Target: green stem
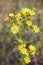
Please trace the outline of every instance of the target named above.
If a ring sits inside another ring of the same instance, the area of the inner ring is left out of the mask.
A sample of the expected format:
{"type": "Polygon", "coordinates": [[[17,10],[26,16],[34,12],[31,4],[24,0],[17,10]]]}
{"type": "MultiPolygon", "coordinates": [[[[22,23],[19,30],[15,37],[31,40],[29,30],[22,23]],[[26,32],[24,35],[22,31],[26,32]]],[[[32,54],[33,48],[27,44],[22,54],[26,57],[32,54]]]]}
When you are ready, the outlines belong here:
{"type": "Polygon", "coordinates": [[[26,65],[26,64],[23,59],[24,57],[22,55],[21,61],[22,65],[26,65]]]}
{"type": "Polygon", "coordinates": [[[23,55],[22,58],[19,58],[17,55],[16,58],[23,64],[21,65],[26,65],[26,64],[23,59],[23,55]]]}
{"type": "Polygon", "coordinates": [[[21,61],[22,65],[26,65],[23,61],[22,63],[21,61]]]}

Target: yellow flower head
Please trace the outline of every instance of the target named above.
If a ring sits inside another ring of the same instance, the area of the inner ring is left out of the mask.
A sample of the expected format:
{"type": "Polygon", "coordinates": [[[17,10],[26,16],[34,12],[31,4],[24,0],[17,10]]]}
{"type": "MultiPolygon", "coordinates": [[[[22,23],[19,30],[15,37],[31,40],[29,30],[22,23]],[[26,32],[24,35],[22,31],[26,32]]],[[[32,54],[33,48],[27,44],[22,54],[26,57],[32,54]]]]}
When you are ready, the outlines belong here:
{"type": "Polygon", "coordinates": [[[29,48],[31,54],[34,55],[36,52],[36,47],[34,45],[30,45],[29,48]]]}
{"type": "Polygon", "coordinates": [[[20,44],[23,43],[23,40],[21,39],[17,39],[20,44]]]}
{"type": "Polygon", "coordinates": [[[17,22],[18,25],[21,25],[22,23],[21,19],[22,21],[21,13],[19,13],[15,15],[17,22]]]}
{"type": "Polygon", "coordinates": [[[35,11],[34,10],[30,10],[29,12],[30,16],[34,16],[35,15],[35,11]]]}
{"type": "Polygon", "coordinates": [[[28,52],[26,48],[26,44],[22,44],[18,46],[18,51],[19,49],[20,53],[27,55],[28,55],[28,52]]]}
{"type": "Polygon", "coordinates": [[[36,11],[36,8],[32,8],[33,11],[36,11]]]}
{"type": "Polygon", "coordinates": [[[21,13],[25,16],[26,16],[30,9],[26,8],[23,8],[21,11],[21,13]]]}
{"type": "Polygon", "coordinates": [[[31,26],[32,24],[32,22],[27,20],[25,23],[27,24],[25,25],[31,26]]]}
{"type": "Polygon", "coordinates": [[[19,13],[15,15],[16,18],[20,18],[21,17],[21,13],[19,13]]]}
{"type": "Polygon", "coordinates": [[[30,57],[26,56],[24,59],[24,62],[27,64],[31,62],[31,61],[30,57]]]}
{"type": "Polygon", "coordinates": [[[18,21],[17,23],[18,25],[22,25],[22,21],[18,21]]]}
{"type": "Polygon", "coordinates": [[[6,17],[5,20],[7,23],[9,21],[9,17],[6,17]]]}
{"type": "Polygon", "coordinates": [[[37,25],[33,25],[33,29],[32,30],[36,33],[40,32],[40,30],[37,25]]]}
{"type": "Polygon", "coordinates": [[[14,15],[14,13],[9,13],[9,17],[13,17],[14,15]]]}
{"type": "Polygon", "coordinates": [[[22,23],[21,18],[16,18],[17,22],[18,25],[22,25],[22,23]]]}
{"type": "Polygon", "coordinates": [[[19,51],[20,50],[26,47],[26,44],[25,43],[20,45],[18,47],[19,51]]]}
{"type": "Polygon", "coordinates": [[[18,33],[19,29],[20,28],[16,25],[13,25],[11,28],[11,32],[15,34],[18,33]]]}
{"type": "Polygon", "coordinates": [[[28,49],[24,48],[20,50],[20,53],[27,55],[27,50],[28,49]]]}

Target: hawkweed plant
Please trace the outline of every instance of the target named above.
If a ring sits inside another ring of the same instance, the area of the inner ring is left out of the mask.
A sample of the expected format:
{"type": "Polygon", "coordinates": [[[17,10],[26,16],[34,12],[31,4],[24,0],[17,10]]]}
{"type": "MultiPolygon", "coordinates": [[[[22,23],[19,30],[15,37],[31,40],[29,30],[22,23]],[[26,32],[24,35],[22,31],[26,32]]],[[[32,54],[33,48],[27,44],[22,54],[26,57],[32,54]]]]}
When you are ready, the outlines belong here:
{"type": "Polygon", "coordinates": [[[17,45],[18,51],[18,52],[21,56],[21,58],[18,57],[19,61],[23,64],[21,65],[25,65],[31,62],[32,55],[33,56],[35,56],[37,50],[36,47],[35,43],[37,42],[34,43],[29,41],[32,41],[29,39],[33,39],[31,35],[34,34],[32,35],[37,34],[41,31],[40,30],[38,26],[33,24],[32,21],[33,16],[34,17],[36,13],[36,9],[34,8],[31,9],[27,8],[22,8],[20,12],[18,13],[9,13],[7,17],[5,19],[6,22],[9,23],[10,23],[9,26],[9,28],[8,28],[11,32],[12,33],[14,34],[16,39],[18,42],[18,47],[17,45]],[[30,38],[30,36],[31,36],[31,37],[30,38]]]}

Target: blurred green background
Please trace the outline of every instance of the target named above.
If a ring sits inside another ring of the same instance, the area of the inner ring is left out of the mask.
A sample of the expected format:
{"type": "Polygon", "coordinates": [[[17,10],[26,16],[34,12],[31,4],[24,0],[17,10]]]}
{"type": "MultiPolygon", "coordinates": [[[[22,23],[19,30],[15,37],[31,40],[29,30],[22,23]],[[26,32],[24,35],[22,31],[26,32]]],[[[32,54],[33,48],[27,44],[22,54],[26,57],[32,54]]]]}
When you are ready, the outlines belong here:
{"type": "MultiPolygon", "coordinates": [[[[17,60],[15,56],[18,55],[17,51],[15,47],[16,44],[17,46],[17,41],[15,39],[14,35],[10,33],[10,32],[7,27],[8,26],[4,20],[5,18],[8,14],[8,13],[13,12],[14,13],[15,12],[19,12],[21,8],[27,7],[30,8],[36,8],[37,11],[35,17],[33,17],[32,22],[33,20],[33,24],[37,24],[40,28],[41,32],[37,35],[37,38],[35,39],[40,41],[37,43],[40,43],[36,45],[39,46],[38,52],[37,52],[36,56],[37,60],[40,60],[38,61],[43,62],[43,0],[0,0],[0,65],[21,65],[21,63],[17,60]]],[[[41,64],[42,65],[43,65],[43,63],[41,64]]],[[[40,65],[40,63],[38,64],[40,65]]]]}

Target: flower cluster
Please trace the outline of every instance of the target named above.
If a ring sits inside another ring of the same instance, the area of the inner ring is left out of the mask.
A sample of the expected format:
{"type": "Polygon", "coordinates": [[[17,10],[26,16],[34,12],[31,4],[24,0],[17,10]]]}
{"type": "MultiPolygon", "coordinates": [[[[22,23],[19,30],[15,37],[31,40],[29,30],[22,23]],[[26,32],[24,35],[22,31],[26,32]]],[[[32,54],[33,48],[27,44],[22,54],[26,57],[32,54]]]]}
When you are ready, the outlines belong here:
{"type": "Polygon", "coordinates": [[[30,44],[27,46],[27,41],[25,42],[25,40],[23,42],[22,38],[24,34],[23,33],[26,33],[24,32],[24,29],[25,31],[29,31],[29,29],[31,29],[33,33],[34,32],[34,33],[39,33],[40,31],[39,27],[37,25],[34,25],[32,24],[32,20],[31,20],[34,15],[36,14],[36,9],[35,8],[29,9],[29,8],[22,8],[21,11],[19,13],[16,13],[14,14],[14,13],[9,13],[8,17],[5,18],[5,20],[8,23],[9,22],[10,23],[10,29],[12,33],[18,35],[18,37],[16,37],[17,39],[16,39],[20,44],[18,44],[18,49],[21,55],[23,55],[23,60],[25,63],[28,63],[31,62],[30,53],[31,55],[35,55],[36,52],[36,46],[31,44],[31,45],[30,44]],[[10,21],[10,22],[9,21],[10,21]],[[19,38],[18,38],[19,37],[19,38]]]}
{"type": "Polygon", "coordinates": [[[11,32],[14,33],[16,31],[16,33],[20,30],[18,28],[19,28],[19,26],[23,25],[24,24],[27,25],[27,26],[32,28],[32,31],[34,31],[36,33],[40,32],[40,30],[39,27],[37,25],[33,25],[31,19],[35,15],[35,9],[33,8],[33,9],[29,9],[29,8],[23,8],[23,9],[21,9],[20,13],[14,14],[13,13],[9,13],[8,17],[5,18],[5,21],[7,21],[8,22],[10,19],[12,22],[14,22],[12,23],[13,26],[13,23],[14,23],[14,26],[13,27],[11,27],[11,32]],[[16,31],[16,28],[18,29],[18,31],[16,31]],[[15,27],[15,25],[18,27],[15,27]],[[13,31],[12,31],[13,30],[13,31]]]}
{"type": "Polygon", "coordinates": [[[24,55],[24,62],[27,63],[31,62],[30,54],[33,55],[35,55],[36,51],[36,47],[33,45],[32,44],[27,47],[25,46],[27,46],[26,42],[21,42],[23,43],[19,45],[18,48],[19,52],[23,55],[24,55]]]}

